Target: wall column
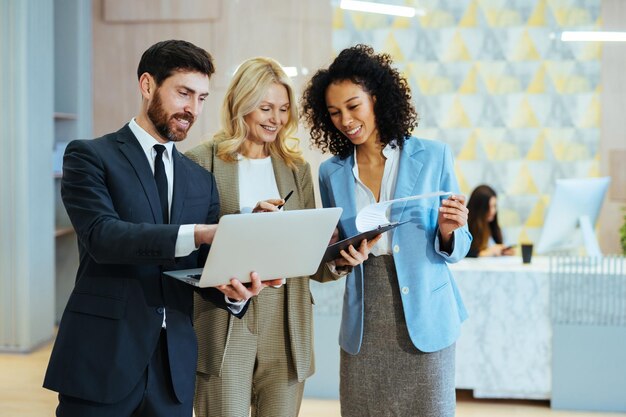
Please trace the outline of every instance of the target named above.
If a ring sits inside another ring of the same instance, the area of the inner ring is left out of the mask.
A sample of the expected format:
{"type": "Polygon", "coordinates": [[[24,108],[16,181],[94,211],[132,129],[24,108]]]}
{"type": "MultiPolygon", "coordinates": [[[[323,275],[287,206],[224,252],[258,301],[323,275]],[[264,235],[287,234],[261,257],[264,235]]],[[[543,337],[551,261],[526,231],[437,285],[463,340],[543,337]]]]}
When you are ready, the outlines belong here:
{"type": "Polygon", "coordinates": [[[0,125],[2,129],[0,136],[0,351],[29,351],[51,338],[54,330],[54,208],[52,168],[53,124],[53,0],[0,0],[0,113],[0,125]]]}

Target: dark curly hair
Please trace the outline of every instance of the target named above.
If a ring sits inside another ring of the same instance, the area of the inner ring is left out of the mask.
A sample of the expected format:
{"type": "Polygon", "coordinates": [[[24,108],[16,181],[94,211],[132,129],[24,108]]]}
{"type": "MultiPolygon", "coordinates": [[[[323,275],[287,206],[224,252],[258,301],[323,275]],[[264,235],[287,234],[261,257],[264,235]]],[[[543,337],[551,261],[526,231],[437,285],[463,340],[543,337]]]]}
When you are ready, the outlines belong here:
{"type": "Polygon", "coordinates": [[[390,55],[384,53],[376,54],[371,46],[360,44],[343,50],[327,69],[318,70],[308,84],[303,94],[301,105],[303,110],[302,117],[305,123],[310,129],[312,144],[324,153],[328,151],[344,159],[353,152],[354,146],[346,136],[334,126],[327,108],[325,97],[327,88],[333,83],[349,80],[358,85],[366,92],[377,99],[374,104],[374,113],[381,143],[401,147],[406,139],[417,125],[418,117],[411,100],[411,93],[406,79],[393,67],[390,55]]]}

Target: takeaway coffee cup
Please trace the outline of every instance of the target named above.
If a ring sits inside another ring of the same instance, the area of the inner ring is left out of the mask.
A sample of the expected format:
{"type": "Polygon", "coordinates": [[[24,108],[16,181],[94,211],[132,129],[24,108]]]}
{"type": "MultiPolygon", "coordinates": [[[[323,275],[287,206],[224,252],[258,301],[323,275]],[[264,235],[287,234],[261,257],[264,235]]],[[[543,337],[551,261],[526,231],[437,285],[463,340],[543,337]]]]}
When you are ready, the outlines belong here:
{"type": "Polygon", "coordinates": [[[531,263],[532,254],[533,250],[533,244],[531,243],[523,243],[521,245],[522,259],[524,264],[528,264],[531,263]]]}

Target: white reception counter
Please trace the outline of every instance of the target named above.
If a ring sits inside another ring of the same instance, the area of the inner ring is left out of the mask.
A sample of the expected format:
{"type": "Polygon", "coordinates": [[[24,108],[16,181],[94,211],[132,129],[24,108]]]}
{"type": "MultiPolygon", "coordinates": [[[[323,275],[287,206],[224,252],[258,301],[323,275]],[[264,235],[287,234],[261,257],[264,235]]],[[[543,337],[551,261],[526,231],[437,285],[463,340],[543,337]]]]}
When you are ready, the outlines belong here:
{"type": "Polygon", "coordinates": [[[466,259],[456,264],[450,265],[469,314],[469,318],[463,325],[456,349],[456,388],[473,389],[475,397],[549,399],[551,387],[551,332],[549,301],[549,258],[534,257],[531,264],[522,264],[520,257],[501,257],[503,258],[466,259]]]}
{"type": "MultiPolygon", "coordinates": [[[[529,265],[522,264],[520,256],[485,259],[466,259],[457,264],[450,265],[469,313],[469,319],[463,324],[460,338],[457,343],[456,383],[458,388],[473,390],[476,397],[550,399],[551,379],[551,331],[549,311],[549,269],[548,258],[534,257],[529,265]]],[[[343,280],[337,282],[322,284],[310,282],[316,304],[314,308],[316,366],[316,374],[307,381],[305,395],[309,397],[338,398],[338,368],[339,358],[338,335],[344,284],[343,280]]]]}

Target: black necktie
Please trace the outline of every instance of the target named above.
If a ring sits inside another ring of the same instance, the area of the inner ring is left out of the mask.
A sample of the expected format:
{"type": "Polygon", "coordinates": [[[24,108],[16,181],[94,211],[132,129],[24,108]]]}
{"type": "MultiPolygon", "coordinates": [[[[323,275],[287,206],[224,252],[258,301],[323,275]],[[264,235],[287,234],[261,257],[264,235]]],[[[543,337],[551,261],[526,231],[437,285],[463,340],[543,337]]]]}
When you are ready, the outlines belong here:
{"type": "Polygon", "coordinates": [[[162,145],[157,144],[153,146],[157,153],[155,160],[154,176],[158,191],[163,215],[163,223],[168,225],[169,221],[168,187],[168,183],[162,156],[166,148],[162,145]]]}

